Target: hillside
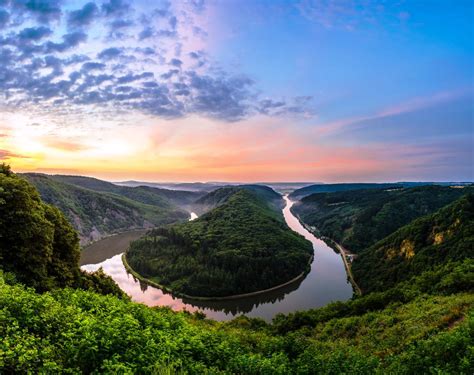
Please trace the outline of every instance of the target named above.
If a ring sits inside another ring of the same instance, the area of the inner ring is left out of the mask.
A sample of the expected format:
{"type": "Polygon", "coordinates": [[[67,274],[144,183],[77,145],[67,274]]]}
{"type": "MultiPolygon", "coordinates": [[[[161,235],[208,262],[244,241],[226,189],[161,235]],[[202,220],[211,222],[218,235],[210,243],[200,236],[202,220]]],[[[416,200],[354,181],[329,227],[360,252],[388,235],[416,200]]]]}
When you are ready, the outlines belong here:
{"type": "Polygon", "coordinates": [[[91,182],[87,188],[78,186],[63,182],[71,179],[59,177],[54,178],[41,174],[27,174],[22,175],[37,188],[44,201],[57,207],[63,212],[78,232],[82,246],[111,234],[139,228],[151,228],[157,225],[166,224],[186,219],[189,215],[186,211],[179,209],[164,198],[153,194],[147,194],[146,190],[139,190],[128,195],[138,200],[133,200],[124,196],[115,194],[110,192],[89,190],[90,188],[99,189],[103,186],[108,187],[109,183],[98,180],[85,178],[81,181],[91,182]],[[148,199],[150,204],[143,203],[148,199]]]}
{"type": "Polygon", "coordinates": [[[358,190],[371,189],[380,189],[399,188],[404,186],[396,183],[339,183],[337,184],[315,184],[308,186],[303,187],[295,190],[289,194],[289,198],[293,200],[299,200],[303,198],[312,194],[319,193],[339,192],[346,191],[358,190]]]}
{"type": "MultiPolygon", "coordinates": [[[[452,254],[448,257],[438,257],[432,269],[395,284],[379,292],[372,292],[347,302],[337,302],[322,308],[277,316],[271,325],[259,319],[240,317],[229,322],[217,322],[205,319],[201,313],[174,312],[168,308],[151,308],[132,302],[121,293],[111,279],[100,272],[89,274],[80,271],[77,262],[79,254],[78,237],[59,210],[42,202],[35,188],[24,179],[13,174],[6,165],[0,167],[0,361],[0,373],[49,373],[232,374],[341,374],[412,374],[417,373],[470,374],[474,372],[472,357],[472,327],[474,323],[474,262],[472,255],[462,261],[454,255],[470,248],[463,245],[452,249],[452,237],[472,239],[472,196],[465,197],[428,218],[416,220],[414,230],[402,229],[399,236],[408,236],[415,232],[428,233],[452,254]]],[[[191,227],[200,233],[203,227],[212,226],[213,217],[229,220],[222,212],[222,208],[245,198],[247,215],[256,205],[262,215],[264,210],[273,226],[281,223],[270,218],[277,213],[249,191],[242,189],[229,198],[227,202],[196,221],[201,224],[191,227]]],[[[254,237],[252,231],[246,231],[248,237],[254,237]]],[[[148,241],[160,240],[151,235],[148,241]]]]}
{"type": "MultiPolygon", "coordinates": [[[[55,207],[44,203],[37,191],[28,181],[14,174],[8,165],[0,164],[0,270],[14,274],[15,279],[23,284],[34,288],[38,291],[43,291],[65,287],[74,287],[95,290],[123,296],[122,292],[109,277],[100,272],[90,274],[82,272],[78,266],[80,251],[78,235],[62,213],[55,207]]],[[[3,353],[0,343],[0,359],[3,353]]]]}
{"type": "Polygon", "coordinates": [[[376,189],[314,194],[304,198],[292,207],[292,211],[298,215],[303,222],[316,228],[319,234],[335,240],[353,252],[359,252],[377,242],[418,217],[432,213],[459,198],[464,194],[474,190],[472,187],[458,188],[453,188],[441,186],[423,186],[414,188],[398,189],[376,189]]]}
{"type": "MultiPolygon", "coordinates": [[[[177,292],[193,296],[213,297],[233,295],[252,292],[273,287],[291,280],[306,270],[313,249],[310,243],[288,228],[281,217],[281,212],[273,209],[270,203],[257,193],[245,188],[220,190],[231,196],[226,196],[224,203],[194,221],[154,230],[145,237],[132,243],[127,255],[127,259],[131,267],[145,277],[159,284],[164,285],[177,292]]],[[[212,196],[217,198],[218,192],[212,196]]]]}
{"type": "Polygon", "coordinates": [[[431,269],[435,265],[474,257],[474,194],[467,194],[449,205],[430,215],[422,217],[399,229],[394,233],[361,252],[358,258],[354,261],[352,269],[355,277],[364,291],[383,290],[411,277],[431,269]]]}
{"type": "Polygon", "coordinates": [[[273,208],[280,211],[284,205],[281,195],[277,193],[270,187],[262,185],[239,185],[237,186],[228,186],[217,189],[203,196],[195,201],[192,207],[195,212],[201,215],[225,203],[233,194],[242,189],[245,189],[255,194],[264,200],[273,208]]]}
{"type": "Polygon", "coordinates": [[[112,193],[146,204],[155,205],[163,207],[182,206],[189,205],[205,194],[205,193],[177,190],[172,190],[148,186],[137,186],[133,187],[125,186],[121,186],[105,181],[90,177],[59,175],[51,175],[50,178],[54,180],[100,192],[112,193]]]}

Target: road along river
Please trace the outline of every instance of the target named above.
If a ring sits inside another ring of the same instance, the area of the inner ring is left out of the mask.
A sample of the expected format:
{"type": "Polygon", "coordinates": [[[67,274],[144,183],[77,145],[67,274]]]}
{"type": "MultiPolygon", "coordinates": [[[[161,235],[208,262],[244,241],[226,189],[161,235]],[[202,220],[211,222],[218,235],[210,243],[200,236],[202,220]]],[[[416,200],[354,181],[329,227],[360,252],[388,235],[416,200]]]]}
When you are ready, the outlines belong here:
{"type": "MultiPolygon", "coordinates": [[[[285,196],[286,205],[282,212],[287,224],[291,229],[302,235],[313,244],[314,256],[309,273],[303,278],[283,287],[260,295],[233,300],[221,301],[199,301],[183,298],[177,298],[158,289],[141,282],[128,273],[122,262],[122,255],[127,249],[130,242],[144,234],[144,231],[130,232],[113,236],[97,242],[83,250],[81,258],[81,268],[87,271],[94,271],[102,267],[105,273],[111,276],[121,288],[135,301],[151,306],[167,306],[175,310],[201,311],[211,318],[218,320],[228,320],[240,315],[244,314],[250,317],[259,317],[269,321],[278,313],[288,313],[300,310],[305,310],[324,306],[333,301],[344,301],[350,299],[353,293],[352,286],[348,280],[344,264],[341,256],[323,242],[308,231],[290,211],[293,202],[285,196]]],[[[191,212],[191,219],[195,219],[197,215],[191,212]]]]}

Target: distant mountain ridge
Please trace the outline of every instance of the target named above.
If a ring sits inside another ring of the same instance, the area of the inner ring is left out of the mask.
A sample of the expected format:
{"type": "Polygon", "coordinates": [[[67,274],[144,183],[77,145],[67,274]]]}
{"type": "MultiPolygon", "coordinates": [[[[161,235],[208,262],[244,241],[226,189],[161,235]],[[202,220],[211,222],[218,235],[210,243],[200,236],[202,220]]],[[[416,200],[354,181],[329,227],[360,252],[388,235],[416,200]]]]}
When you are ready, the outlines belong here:
{"type": "Polygon", "coordinates": [[[135,187],[144,186],[165,189],[174,190],[178,190],[196,192],[209,192],[214,190],[225,185],[220,183],[204,183],[200,182],[186,183],[175,183],[145,182],[132,180],[126,181],[114,182],[114,184],[121,186],[135,187]]]}
{"type": "Polygon", "coordinates": [[[369,189],[380,189],[403,188],[432,185],[446,186],[455,185],[466,185],[473,184],[470,182],[396,182],[392,183],[347,183],[325,184],[315,184],[298,189],[295,190],[288,195],[293,200],[298,200],[315,193],[325,193],[343,191],[347,191],[369,189]]]}
{"type": "Polygon", "coordinates": [[[134,187],[120,186],[110,182],[90,177],[61,175],[50,175],[51,179],[78,186],[96,191],[112,193],[123,196],[142,203],[162,206],[183,205],[190,204],[206,193],[177,190],[172,190],[161,188],[141,185],[134,187]]]}

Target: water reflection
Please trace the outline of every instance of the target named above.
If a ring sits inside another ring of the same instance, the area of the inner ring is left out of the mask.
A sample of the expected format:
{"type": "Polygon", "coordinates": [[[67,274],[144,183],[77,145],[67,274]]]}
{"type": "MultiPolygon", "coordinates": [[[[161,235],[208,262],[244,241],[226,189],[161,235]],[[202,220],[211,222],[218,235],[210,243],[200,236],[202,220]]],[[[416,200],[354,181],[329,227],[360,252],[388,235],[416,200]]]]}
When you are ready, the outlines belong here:
{"type": "Polygon", "coordinates": [[[309,272],[304,279],[298,280],[282,288],[261,295],[234,300],[222,301],[198,301],[186,298],[182,299],[140,282],[127,272],[121,260],[122,253],[127,249],[129,242],[143,234],[139,232],[129,233],[112,237],[105,244],[100,241],[85,250],[81,259],[82,269],[89,271],[94,271],[102,267],[133,300],[151,306],[168,306],[175,310],[201,311],[211,318],[219,320],[227,320],[242,314],[252,317],[259,317],[269,321],[278,313],[288,313],[298,310],[302,310],[324,306],[333,301],[343,301],[349,299],[352,295],[352,288],[348,280],[341,257],[330,248],[322,241],[316,238],[304,228],[290,210],[293,203],[285,196],[287,204],[283,211],[285,219],[290,228],[301,234],[313,244],[315,255],[309,272]],[[90,261],[92,256],[93,252],[94,261],[90,261]]]}

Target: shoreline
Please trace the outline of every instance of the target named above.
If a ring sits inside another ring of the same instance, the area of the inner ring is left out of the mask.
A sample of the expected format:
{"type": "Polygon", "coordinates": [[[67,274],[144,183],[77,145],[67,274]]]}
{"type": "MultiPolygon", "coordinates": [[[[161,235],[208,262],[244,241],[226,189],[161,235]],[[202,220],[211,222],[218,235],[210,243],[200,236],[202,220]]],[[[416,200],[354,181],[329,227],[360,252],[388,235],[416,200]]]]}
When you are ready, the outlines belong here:
{"type": "Polygon", "coordinates": [[[293,216],[294,215],[307,231],[314,235],[318,239],[324,241],[329,247],[333,247],[330,245],[334,245],[339,252],[343,260],[344,266],[346,270],[346,273],[352,286],[353,286],[355,293],[360,296],[363,294],[361,289],[355,280],[353,276],[352,271],[350,265],[347,260],[346,255],[349,252],[337,242],[329,237],[323,236],[318,237],[317,235],[310,226],[303,222],[298,214],[292,211],[293,216]]]}
{"type": "Polygon", "coordinates": [[[351,268],[349,262],[348,262],[346,257],[349,252],[341,245],[333,239],[323,236],[320,238],[329,245],[333,244],[337,249],[340,253],[342,258],[350,281],[354,288],[356,292],[359,296],[362,295],[362,291],[360,287],[358,285],[353,276],[351,268]]]}
{"type": "Polygon", "coordinates": [[[267,289],[241,294],[218,297],[220,296],[212,297],[193,296],[174,291],[168,287],[162,285],[144,277],[135,271],[128,263],[126,259],[126,251],[122,255],[122,262],[127,271],[139,280],[151,286],[171,294],[175,297],[199,301],[221,301],[241,299],[259,295],[274,291],[284,287],[293,283],[306,276],[310,270],[310,267],[314,259],[314,253],[308,261],[307,269],[292,279],[286,282],[267,289]]]}

